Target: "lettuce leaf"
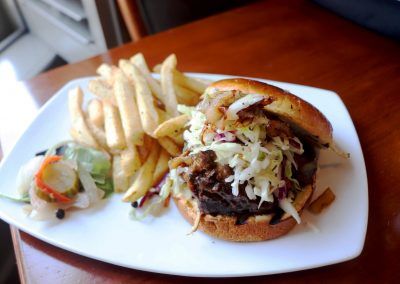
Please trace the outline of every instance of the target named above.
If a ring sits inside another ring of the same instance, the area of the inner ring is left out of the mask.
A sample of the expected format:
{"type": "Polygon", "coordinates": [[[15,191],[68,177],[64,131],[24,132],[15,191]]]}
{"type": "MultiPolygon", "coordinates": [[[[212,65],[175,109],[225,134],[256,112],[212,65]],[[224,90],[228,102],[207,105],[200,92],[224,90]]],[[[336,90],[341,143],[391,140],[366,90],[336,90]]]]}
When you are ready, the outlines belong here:
{"type": "Polygon", "coordinates": [[[66,149],[64,155],[64,159],[76,161],[81,166],[89,173],[95,182],[97,187],[105,192],[105,197],[109,196],[114,190],[111,175],[111,163],[107,155],[101,151],[91,148],[80,145],[74,144],[70,144],[66,149]]]}

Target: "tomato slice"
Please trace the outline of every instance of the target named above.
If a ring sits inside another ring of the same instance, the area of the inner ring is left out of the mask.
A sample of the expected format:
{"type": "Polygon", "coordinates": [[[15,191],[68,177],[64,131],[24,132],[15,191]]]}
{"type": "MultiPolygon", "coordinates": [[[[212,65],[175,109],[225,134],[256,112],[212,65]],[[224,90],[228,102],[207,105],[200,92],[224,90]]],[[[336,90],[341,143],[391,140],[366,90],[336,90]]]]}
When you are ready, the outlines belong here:
{"type": "Polygon", "coordinates": [[[73,200],[61,194],[45,183],[42,178],[43,172],[44,170],[49,164],[54,163],[58,161],[63,157],[59,156],[49,156],[44,159],[44,160],[41,166],[35,176],[35,181],[36,185],[39,189],[40,190],[45,193],[52,196],[57,202],[66,203],[70,202],[73,200]]]}

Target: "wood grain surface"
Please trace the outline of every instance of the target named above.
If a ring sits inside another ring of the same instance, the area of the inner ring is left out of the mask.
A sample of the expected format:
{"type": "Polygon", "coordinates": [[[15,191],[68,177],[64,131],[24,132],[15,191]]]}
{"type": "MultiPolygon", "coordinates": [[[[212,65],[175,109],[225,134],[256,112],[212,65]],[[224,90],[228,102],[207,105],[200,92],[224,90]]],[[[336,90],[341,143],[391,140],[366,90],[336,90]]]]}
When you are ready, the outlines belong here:
{"type": "MultiPolygon", "coordinates": [[[[332,13],[309,1],[298,0],[288,1],[263,1],[164,32],[112,50],[102,55],[40,75],[24,84],[36,101],[43,105],[62,85],[75,78],[94,74],[96,68],[102,62],[117,63],[118,59],[128,57],[137,52],[142,51],[151,66],[162,61],[167,54],[174,52],[177,56],[179,69],[185,71],[230,74],[257,77],[318,87],[332,90],[338,93],[346,105],[357,129],[366,161],[369,189],[369,223],[364,250],[358,258],[342,263],[316,269],[285,274],[228,280],[235,283],[318,283],[322,282],[341,283],[392,283],[400,277],[400,170],[400,48],[399,43],[358,26],[332,13]]],[[[126,269],[89,259],[49,245],[13,228],[14,241],[22,282],[36,283],[205,283],[204,279],[168,276],[126,269]]],[[[223,282],[227,279],[208,279],[207,283],[223,282]]]]}

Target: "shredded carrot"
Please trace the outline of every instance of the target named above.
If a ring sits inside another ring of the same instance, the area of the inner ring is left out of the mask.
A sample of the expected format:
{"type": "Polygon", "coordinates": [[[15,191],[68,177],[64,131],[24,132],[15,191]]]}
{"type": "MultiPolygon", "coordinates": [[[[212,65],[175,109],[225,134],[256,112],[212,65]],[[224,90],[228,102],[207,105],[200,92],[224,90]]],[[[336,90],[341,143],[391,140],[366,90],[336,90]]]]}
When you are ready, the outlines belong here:
{"type": "Polygon", "coordinates": [[[55,198],[57,202],[67,203],[72,201],[73,200],[61,194],[45,183],[42,178],[43,173],[46,167],[50,164],[54,163],[58,161],[63,157],[59,156],[49,156],[44,159],[44,160],[41,166],[35,176],[35,182],[37,187],[43,192],[55,198]]]}

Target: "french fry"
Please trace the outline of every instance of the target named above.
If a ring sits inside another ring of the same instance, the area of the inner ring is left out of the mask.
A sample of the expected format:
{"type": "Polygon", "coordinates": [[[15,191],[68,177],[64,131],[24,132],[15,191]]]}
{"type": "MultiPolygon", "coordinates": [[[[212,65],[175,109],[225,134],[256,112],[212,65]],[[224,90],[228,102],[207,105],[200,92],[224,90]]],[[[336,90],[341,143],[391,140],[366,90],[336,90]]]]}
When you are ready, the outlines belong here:
{"type": "Polygon", "coordinates": [[[96,73],[98,74],[106,79],[110,79],[112,76],[112,68],[109,64],[105,63],[103,63],[97,68],[96,73]]]}
{"type": "Polygon", "coordinates": [[[116,70],[113,72],[114,80],[114,95],[119,109],[123,130],[128,147],[132,147],[132,145],[143,145],[143,138],[144,134],[140,119],[138,108],[134,96],[135,90],[131,83],[121,70],[116,70]]]}
{"type": "Polygon", "coordinates": [[[138,53],[136,54],[130,58],[130,62],[134,64],[140,71],[146,80],[153,94],[164,104],[165,104],[163,95],[160,83],[155,79],[152,76],[149,70],[148,66],[142,53],[138,53]]]}
{"type": "Polygon", "coordinates": [[[190,120],[188,116],[184,114],[170,119],[165,121],[158,126],[154,132],[154,136],[158,138],[170,135],[171,136],[173,136],[177,134],[182,132],[182,131],[185,127],[186,123],[190,120]]]}
{"type": "Polygon", "coordinates": [[[158,64],[153,67],[153,72],[159,74],[161,72],[161,68],[162,64],[158,64]]]}
{"type": "Polygon", "coordinates": [[[205,90],[207,88],[207,84],[206,84],[201,81],[194,78],[188,76],[182,73],[177,70],[175,70],[174,75],[174,81],[178,84],[196,92],[200,94],[202,94],[205,90]]]}
{"type": "Polygon", "coordinates": [[[158,141],[163,148],[172,156],[175,157],[180,155],[181,151],[180,147],[175,144],[171,138],[167,137],[161,137],[163,138],[159,138],[158,141]]]}
{"type": "MultiPolygon", "coordinates": [[[[194,78],[186,75],[177,70],[174,70],[173,75],[174,73],[174,79],[176,83],[182,86],[192,90],[200,94],[202,94],[210,83],[212,83],[211,81],[202,79],[194,78]]],[[[158,64],[153,67],[153,72],[159,74],[161,73],[161,69],[162,65],[158,64]]]]}
{"type": "Polygon", "coordinates": [[[158,114],[159,118],[159,123],[162,123],[167,120],[170,119],[170,116],[163,110],[157,107],[156,106],[156,110],[158,114]]]}
{"type": "Polygon", "coordinates": [[[156,165],[153,176],[152,182],[152,186],[156,186],[161,180],[167,172],[169,168],[168,167],[168,163],[170,156],[166,150],[162,149],[156,165]]]}
{"type": "Polygon", "coordinates": [[[312,202],[308,208],[308,210],[314,214],[318,214],[322,212],[322,210],[330,205],[335,199],[335,195],[329,187],[327,188],[326,188],[324,192],[320,195],[312,202]]]}
{"type": "Polygon", "coordinates": [[[173,117],[178,116],[177,105],[177,99],[174,87],[173,72],[175,69],[177,62],[175,54],[172,54],[166,58],[162,64],[161,71],[161,85],[163,93],[165,97],[164,102],[165,100],[165,106],[167,113],[173,117]]]}
{"type": "Polygon", "coordinates": [[[100,79],[95,79],[90,81],[88,87],[91,93],[104,100],[110,101],[113,105],[117,105],[116,104],[112,88],[109,84],[109,83],[104,80],[100,79]]]}
{"type": "Polygon", "coordinates": [[[199,94],[191,90],[181,86],[177,84],[174,85],[174,86],[177,97],[177,99],[178,103],[190,106],[196,106],[199,101],[199,94]]]}
{"type": "Polygon", "coordinates": [[[148,148],[149,147],[143,146],[138,146],[137,148],[140,160],[142,164],[145,162],[150,152],[148,148]]]}
{"type": "Polygon", "coordinates": [[[91,133],[95,139],[101,147],[107,150],[108,148],[107,142],[106,140],[105,131],[101,128],[96,125],[88,118],[86,119],[86,123],[91,133]]]}
{"type": "Polygon", "coordinates": [[[181,148],[184,146],[183,132],[179,133],[175,135],[169,135],[168,138],[170,138],[175,144],[181,148]]]}
{"type": "Polygon", "coordinates": [[[126,144],[119,113],[118,109],[109,102],[107,101],[103,101],[103,108],[105,120],[105,131],[107,144],[110,149],[115,152],[118,152],[126,147],[126,144]]]}
{"type": "Polygon", "coordinates": [[[103,110],[102,103],[100,100],[96,99],[91,99],[88,104],[87,108],[88,118],[92,123],[93,124],[99,128],[104,128],[104,115],[103,110]]]}
{"type": "Polygon", "coordinates": [[[120,155],[121,159],[121,164],[122,172],[128,177],[132,176],[140,167],[141,163],[137,149],[134,145],[131,147],[123,150],[120,155]]]}
{"type": "Polygon", "coordinates": [[[97,142],[91,133],[86,123],[83,111],[82,112],[83,95],[83,91],[78,87],[70,90],[68,94],[68,104],[71,121],[72,127],[71,133],[75,140],[82,143],[86,144],[90,146],[97,147],[99,146],[97,142]]]}
{"type": "Polygon", "coordinates": [[[128,202],[133,202],[137,200],[141,197],[145,195],[147,191],[151,188],[153,179],[154,172],[160,152],[160,146],[156,142],[151,150],[149,157],[139,170],[138,174],[133,183],[128,189],[123,197],[123,201],[128,202]]]}
{"type": "Polygon", "coordinates": [[[112,172],[114,189],[115,192],[124,192],[127,190],[128,186],[128,178],[124,173],[121,166],[121,158],[118,154],[113,156],[112,168],[112,172]]]}
{"type": "Polygon", "coordinates": [[[169,161],[169,168],[171,169],[175,169],[181,165],[184,164],[189,165],[193,162],[191,157],[189,156],[185,156],[181,155],[179,156],[174,158],[170,160],[169,161]]]}
{"type": "Polygon", "coordinates": [[[136,99],[142,125],[143,129],[148,135],[152,136],[154,131],[158,124],[159,118],[154,104],[154,100],[149,87],[144,77],[136,66],[125,60],[121,60],[119,63],[120,67],[129,78],[134,82],[136,93],[136,99]]]}
{"type": "Polygon", "coordinates": [[[140,146],[137,147],[137,148],[139,155],[140,160],[142,164],[147,160],[148,155],[149,155],[154,143],[156,143],[156,140],[147,135],[145,135],[144,138],[144,145],[140,146]]]}
{"type": "Polygon", "coordinates": [[[76,129],[72,128],[70,128],[69,133],[73,140],[77,141],[81,143],[86,144],[86,143],[82,141],[80,135],[76,129]]]}

